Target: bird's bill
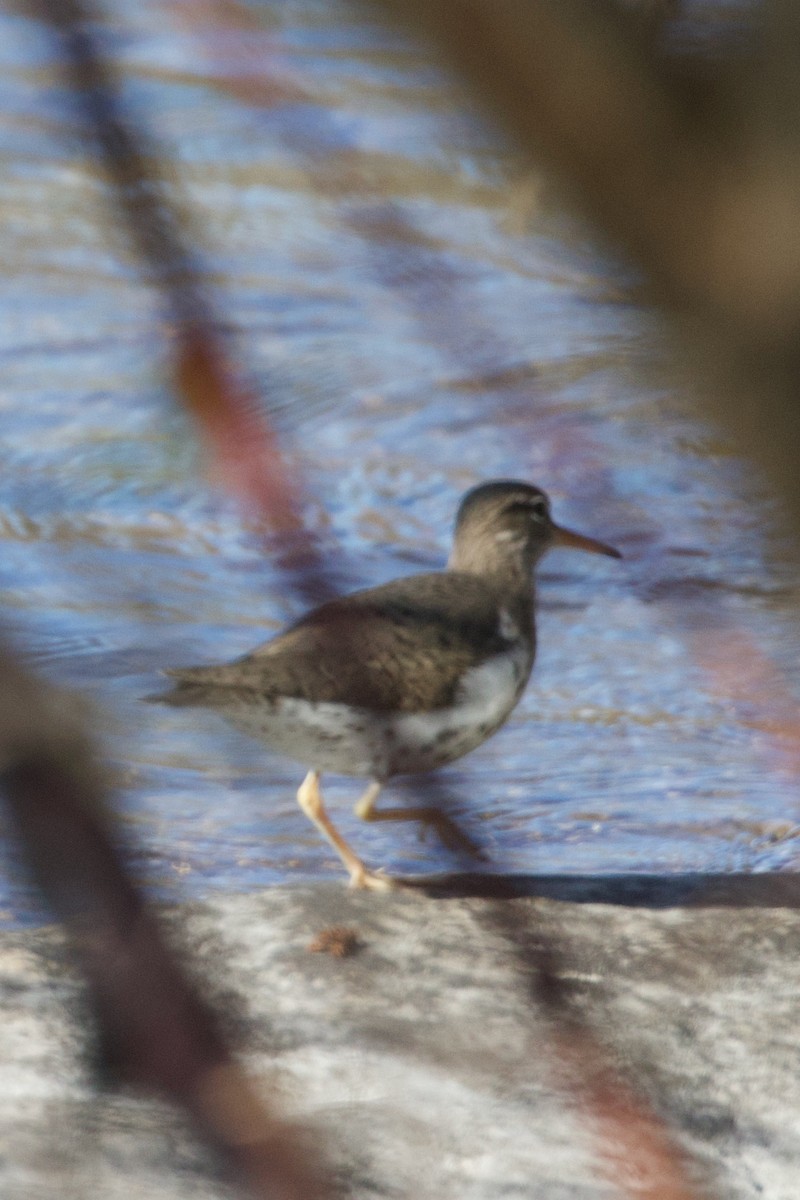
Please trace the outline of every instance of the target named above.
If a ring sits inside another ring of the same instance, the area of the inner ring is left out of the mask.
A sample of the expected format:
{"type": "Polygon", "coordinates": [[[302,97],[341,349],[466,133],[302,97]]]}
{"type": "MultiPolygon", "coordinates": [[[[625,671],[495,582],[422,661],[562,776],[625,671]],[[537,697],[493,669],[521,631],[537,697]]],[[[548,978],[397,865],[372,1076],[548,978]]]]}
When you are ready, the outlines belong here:
{"type": "Polygon", "coordinates": [[[609,545],[593,538],[583,535],[571,530],[554,524],[552,545],[576,549],[620,559],[622,555],[620,551],[609,545]]]}

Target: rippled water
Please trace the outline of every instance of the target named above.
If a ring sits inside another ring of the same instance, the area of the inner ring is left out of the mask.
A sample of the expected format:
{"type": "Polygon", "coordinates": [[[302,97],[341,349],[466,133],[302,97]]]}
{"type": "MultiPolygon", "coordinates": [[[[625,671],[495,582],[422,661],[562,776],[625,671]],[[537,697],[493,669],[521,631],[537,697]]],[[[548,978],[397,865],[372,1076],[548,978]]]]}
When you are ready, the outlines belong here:
{"type": "MultiPolygon", "coordinates": [[[[623,563],[556,552],[540,574],[540,649],[532,685],[505,731],[442,775],[455,816],[482,841],[494,871],[602,873],[779,869],[795,863],[796,780],[766,697],[793,713],[797,671],[797,576],[766,536],[774,515],[761,482],[696,415],[664,368],[655,319],[635,302],[625,276],[561,210],[549,187],[528,173],[425,54],[342,4],[300,1],[254,7],[257,25],[217,27],[213,43],[178,4],[111,5],[109,44],[124,66],[128,102],[158,135],[201,245],[220,309],[314,499],[309,515],[334,566],[356,587],[442,563],[459,494],[480,479],[518,475],[550,491],[558,519],[621,546],[623,563]],[[257,90],[243,95],[231,83],[249,70],[257,90]]],[[[155,894],[172,898],[336,874],[340,868],[294,804],[302,768],[268,755],[209,714],[144,706],[163,666],[231,658],[268,636],[303,609],[234,506],[209,490],[186,425],[165,390],[158,300],[143,283],[107,205],[104,184],[81,143],[71,101],[52,75],[53,47],[35,21],[0,15],[0,207],[4,248],[1,303],[0,587],[6,626],[45,676],[76,688],[96,705],[99,735],[118,776],[117,807],[137,838],[136,868],[155,894]]],[[[330,807],[368,860],[394,870],[433,871],[453,865],[449,850],[411,823],[363,826],[349,812],[358,784],[329,780],[330,807]]],[[[14,875],[0,887],[3,920],[26,919],[33,902],[14,875]]]]}

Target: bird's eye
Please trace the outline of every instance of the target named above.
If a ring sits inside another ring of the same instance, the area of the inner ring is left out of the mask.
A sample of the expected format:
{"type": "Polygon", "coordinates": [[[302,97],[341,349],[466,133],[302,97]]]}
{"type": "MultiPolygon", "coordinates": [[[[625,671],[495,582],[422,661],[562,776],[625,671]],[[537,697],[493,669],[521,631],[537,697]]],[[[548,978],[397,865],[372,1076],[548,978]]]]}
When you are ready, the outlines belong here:
{"type": "Polygon", "coordinates": [[[528,497],[528,498],[514,501],[510,504],[507,511],[525,514],[531,519],[538,522],[544,522],[548,515],[548,505],[545,497],[528,497]]]}
{"type": "Polygon", "coordinates": [[[508,505],[506,510],[509,514],[514,513],[523,514],[533,520],[538,522],[542,522],[546,519],[548,512],[547,501],[542,497],[532,497],[513,501],[508,505]]]}

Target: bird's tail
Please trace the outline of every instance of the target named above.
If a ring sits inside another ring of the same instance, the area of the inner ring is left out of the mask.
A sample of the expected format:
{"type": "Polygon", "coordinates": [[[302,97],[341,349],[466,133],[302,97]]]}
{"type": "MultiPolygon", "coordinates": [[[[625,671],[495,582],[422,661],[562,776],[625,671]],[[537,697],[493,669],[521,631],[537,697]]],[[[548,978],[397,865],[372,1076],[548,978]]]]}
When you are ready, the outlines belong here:
{"type": "Polygon", "coordinates": [[[146,702],[151,703],[161,703],[173,706],[197,705],[201,692],[208,681],[207,677],[209,668],[198,667],[196,668],[173,668],[163,669],[160,673],[174,681],[173,686],[168,690],[147,695],[141,698],[146,702]]]}

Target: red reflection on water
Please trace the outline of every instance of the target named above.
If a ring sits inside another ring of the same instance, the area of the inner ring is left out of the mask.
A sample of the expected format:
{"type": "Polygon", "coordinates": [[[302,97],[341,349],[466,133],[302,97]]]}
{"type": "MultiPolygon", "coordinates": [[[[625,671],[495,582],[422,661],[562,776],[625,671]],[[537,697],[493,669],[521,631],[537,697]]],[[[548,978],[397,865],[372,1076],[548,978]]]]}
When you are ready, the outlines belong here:
{"type": "Polygon", "coordinates": [[[800,779],[800,706],[779,666],[760,649],[747,631],[732,622],[718,621],[719,614],[714,614],[715,622],[704,622],[702,629],[690,635],[689,644],[694,660],[705,673],[711,691],[715,698],[741,706],[737,714],[738,723],[765,734],[757,747],[768,770],[792,782],[800,779]]]}

